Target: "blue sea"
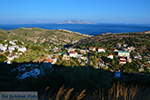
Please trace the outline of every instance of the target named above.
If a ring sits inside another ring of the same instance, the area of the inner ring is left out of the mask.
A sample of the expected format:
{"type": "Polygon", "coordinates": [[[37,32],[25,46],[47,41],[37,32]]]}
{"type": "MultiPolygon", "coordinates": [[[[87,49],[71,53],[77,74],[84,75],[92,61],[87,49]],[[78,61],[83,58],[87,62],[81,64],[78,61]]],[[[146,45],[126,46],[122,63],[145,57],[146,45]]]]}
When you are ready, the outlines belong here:
{"type": "Polygon", "coordinates": [[[57,29],[64,29],[72,31],[81,33],[91,35],[95,35],[93,36],[98,35],[104,33],[117,33],[132,32],[146,31],[150,30],[150,25],[143,25],[137,24],[139,25],[133,24],[106,24],[102,23],[100,24],[18,24],[4,25],[0,25],[0,28],[3,29],[7,30],[16,29],[20,27],[36,27],[46,29],[52,30],[57,29]]]}

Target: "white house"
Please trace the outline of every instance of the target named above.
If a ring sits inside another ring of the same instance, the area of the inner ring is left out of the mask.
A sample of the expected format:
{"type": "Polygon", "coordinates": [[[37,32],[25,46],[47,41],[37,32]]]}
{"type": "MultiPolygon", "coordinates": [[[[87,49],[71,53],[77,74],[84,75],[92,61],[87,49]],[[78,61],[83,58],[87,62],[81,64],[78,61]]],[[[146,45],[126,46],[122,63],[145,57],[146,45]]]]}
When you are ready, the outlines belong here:
{"type": "Polygon", "coordinates": [[[98,47],[98,52],[105,52],[105,50],[104,49],[100,47],[99,49],[98,47]]]}
{"type": "Polygon", "coordinates": [[[114,52],[118,52],[117,48],[116,50],[115,48],[114,52]]]}
{"type": "Polygon", "coordinates": [[[144,68],[142,67],[138,69],[140,71],[138,72],[143,72],[144,70],[144,68]]]}
{"type": "Polygon", "coordinates": [[[19,48],[19,46],[9,46],[8,49],[11,54],[12,52],[12,51],[19,48]]]}
{"type": "Polygon", "coordinates": [[[11,64],[11,61],[15,58],[20,58],[14,53],[12,54],[10,54],[6,56],[7,60],[7,63],[10,64],[11,64]]]}
{"type": "Polygon", "coordinates": [[[119,64],[126,64],[126,60],[120,60],[119,64]]]}
{"type": "Polygon", "coordinates": [[[19,50],[17,51],[25,52],[27,50],[26,47],[22,47],[17,49],[19,50]]]}
{"type": "Polygon", "coordinates": [[[139,57],[135,55],[134,56],[133,54],[133,58],[136,59],[139,57]]]}
{"type": "Polygon", "coordinates": [[[80,50],[81,53],[86,54],[86,50],[80,50]]]}
{"type": "Polygon", "coordinates": [[[126,64],[126,60],[125,57],[121,57],[123,58],[120,58],[119,64],[123,64],[121,65],[126,64]]]}
{"type": "Polygon", "coordinates": [[[69,56],[66,54],[64,54],[62,59],[65,60],[70,60],[70,56],[69,56]]]}
{"type": "Polygon", "coordinates": [[[24,42],[20,42],[23,44],[24,44],[24,42]]]}
{"type": "Polygon", "coordinates": [[[135,47],[130,46],[132,47],[128,47],[126,48],[130,50],[128,51],[132,51],[135,50],[135,47]]]}
{"type": "Polygon", "coordinates": [[[29,68],[25,71],[17,76],[17,79],[24,79],[28,77],[38,77],[36,76],[40,74],[40,69],[36,68],[32,67],[34,68],[29,68]]]}
{"type": "Polygon", "coordinates": [[[73,51],[71,51],[69,55],[71,57],[76,57],[77,56],[77,52],[73,51]]]}
{"type": "Polygon", "coordinates": [[[4,53],[7,49],[8,48],[2,45],[0,45],[0,51],[1,49],[4,53]]]}
{"type": "Polygon", "coordinates": [[[19,53],[19,55],[22,55],[22,53],[19,53]]]}
{"type": "Polygon", "coordinates": [[[108,54],[108,58],[113,59],[113,55],[111,53],[109,56],[108,54]]]}
{"type": "Polygon", "coordinates": [[[3,45],[6,47],[9,45],[7,44],[3,45]]]}
{"type": "Polygon", "coordinates": [[[10,55],[12,56],[7,56],[7,60],[8,58],[7,63],[10,64],[10,60],[11,62],[14,58],[18,58],[18,56],[16,55],[10,55]]]}
{"type": "Polygon", "coordinates": [[[43,62],[45,63],[49,63],[49,62],[53,64],[55,64],[57,62],[57,58],[49,58],[51,59],[47,59],[43,62]]]}
{"type": "Polygon", "coordinates": [[[127,60],[130,64],[132,61],[132,60],[129,56],[129,58],[127,58],[127,60]]]}
{"type": "Polygon", "coordinates": [[[129,58],[130,57],[130,53],[127,51],[118,51],[118,56],[121,57],[125,57],[129,58]]]}
{"type": "Polygon", "coordinates": [[[69,48],[68,51],[69,54],[71,51],[76,51],[78,49],[74,48],[69,48]]]}
{"type": "Polygon", "coordinates": [[[89,47],[89,50],[94,51],[97,49],[94,47],[89,47]]]}
{"type": "Polygon", "coordinates": [[[17,44],[13,41],[9,41],[10,44],[15,45],[17,44]]]}
{"type": "Polygon", "coordinates": [[[123,47],[127,47],[129,45],[127,44],[123,44],[123,47]]]}
{"type": "Polygon", "coordinates": [[[5,63],[10,64],[11,64],[11,61],[9,60],[5,63]]]}

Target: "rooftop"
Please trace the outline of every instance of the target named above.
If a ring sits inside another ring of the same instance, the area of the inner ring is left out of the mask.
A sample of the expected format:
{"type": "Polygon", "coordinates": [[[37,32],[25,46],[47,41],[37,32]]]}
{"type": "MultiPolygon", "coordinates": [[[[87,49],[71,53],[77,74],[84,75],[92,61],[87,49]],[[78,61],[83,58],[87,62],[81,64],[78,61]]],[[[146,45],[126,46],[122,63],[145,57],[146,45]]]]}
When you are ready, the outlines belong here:
{"type": "Polygon", "coordinates": [[[89,47],[89,49],[95,49],[95,47],[89,47]]]}
{"type": "Polygon", "coordinates": [[[129,51],[118,51],[118,53],[129,53],[129,51]]]}
{"type": "Polygon", "coordinates": [[[97,49],[105,49],[101,47],[100,47],[97,49]]]}
{"type": "Polygon", "coordinates": [[[55,60],[49,59],[47,59],[43,62],[53,62],[55,60]]]}
{"type": "Polygon", "coordinates": [[[71,50],[70,54],[74,54],[78,52],[72,51],[71,50]]]}

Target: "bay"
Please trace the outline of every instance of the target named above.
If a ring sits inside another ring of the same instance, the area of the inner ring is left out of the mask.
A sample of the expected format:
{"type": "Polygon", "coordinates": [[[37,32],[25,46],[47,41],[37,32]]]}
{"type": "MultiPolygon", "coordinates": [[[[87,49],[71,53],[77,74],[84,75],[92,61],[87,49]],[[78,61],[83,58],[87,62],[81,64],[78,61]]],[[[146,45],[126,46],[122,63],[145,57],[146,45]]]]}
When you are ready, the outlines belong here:
{"type": "Polygon", "coordinates": [[[52,30],[57,29],[64,29],[72,31],[77,32],[84,34],[93,35],[95,36],[103,33],[119,33],[134,32],[145,31],[149,31],[150,29],[150,25],[130,24],[111,24],[102,23],[98,24],[19,24],[3,25],[1,23],[0,28],[3,29],[7,30],[16,29],[20,27],[25,27],[27,28],[32,27],[36,27],[46,29],[52,30]]]}

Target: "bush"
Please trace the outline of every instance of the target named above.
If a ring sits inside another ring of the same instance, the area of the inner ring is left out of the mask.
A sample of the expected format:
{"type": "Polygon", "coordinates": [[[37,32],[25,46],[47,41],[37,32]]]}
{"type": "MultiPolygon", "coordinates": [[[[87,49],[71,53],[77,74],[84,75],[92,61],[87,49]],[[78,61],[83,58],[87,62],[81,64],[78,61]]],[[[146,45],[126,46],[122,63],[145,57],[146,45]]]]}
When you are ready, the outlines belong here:
{"type": "Polygon", "coordinates": [[[97,70],[92,67],[87,67],[83,66],[85,67],[72,67],[74,68],[69,67],[65,68],[63,72],[62,73],[64,77],[64,82],[66,83],[64,83],[68,88],[72,88],[73,87],[77,89],[79,91],[85,89],[85,88],[90,91],[93,91],[97,89],[105,87],[106,88],[108,88],[110,85],[110,80],[109,73],[108,73],[103,70],[97,70]]]}
{"type": "Polygon", "coordinates": [[[42,85],[45,85],[41,87],[46,87],[48,86],[52,88],[52,90],[58,90],[63,84],[65,87],[66,88],[73,88],[77,89],[74,91],[83,91],[81,90],[86,89],[90,92],[95,91],[93,90],[101,89],[105,87],[105,89],[109,88],[111,86],[110,75],[109,73],[103,70],[97,70],[92,67],[87,67],[83,66],[85,67],[66,67],[60,72],[55,72],[55,71],[51,73],[44,78],[41,79],[42,85]]]}
{"type": "Polygon", "coordinates": [[[0,62],[4,62],[7,58],[3,55],[0,55],[0,62]]]}

